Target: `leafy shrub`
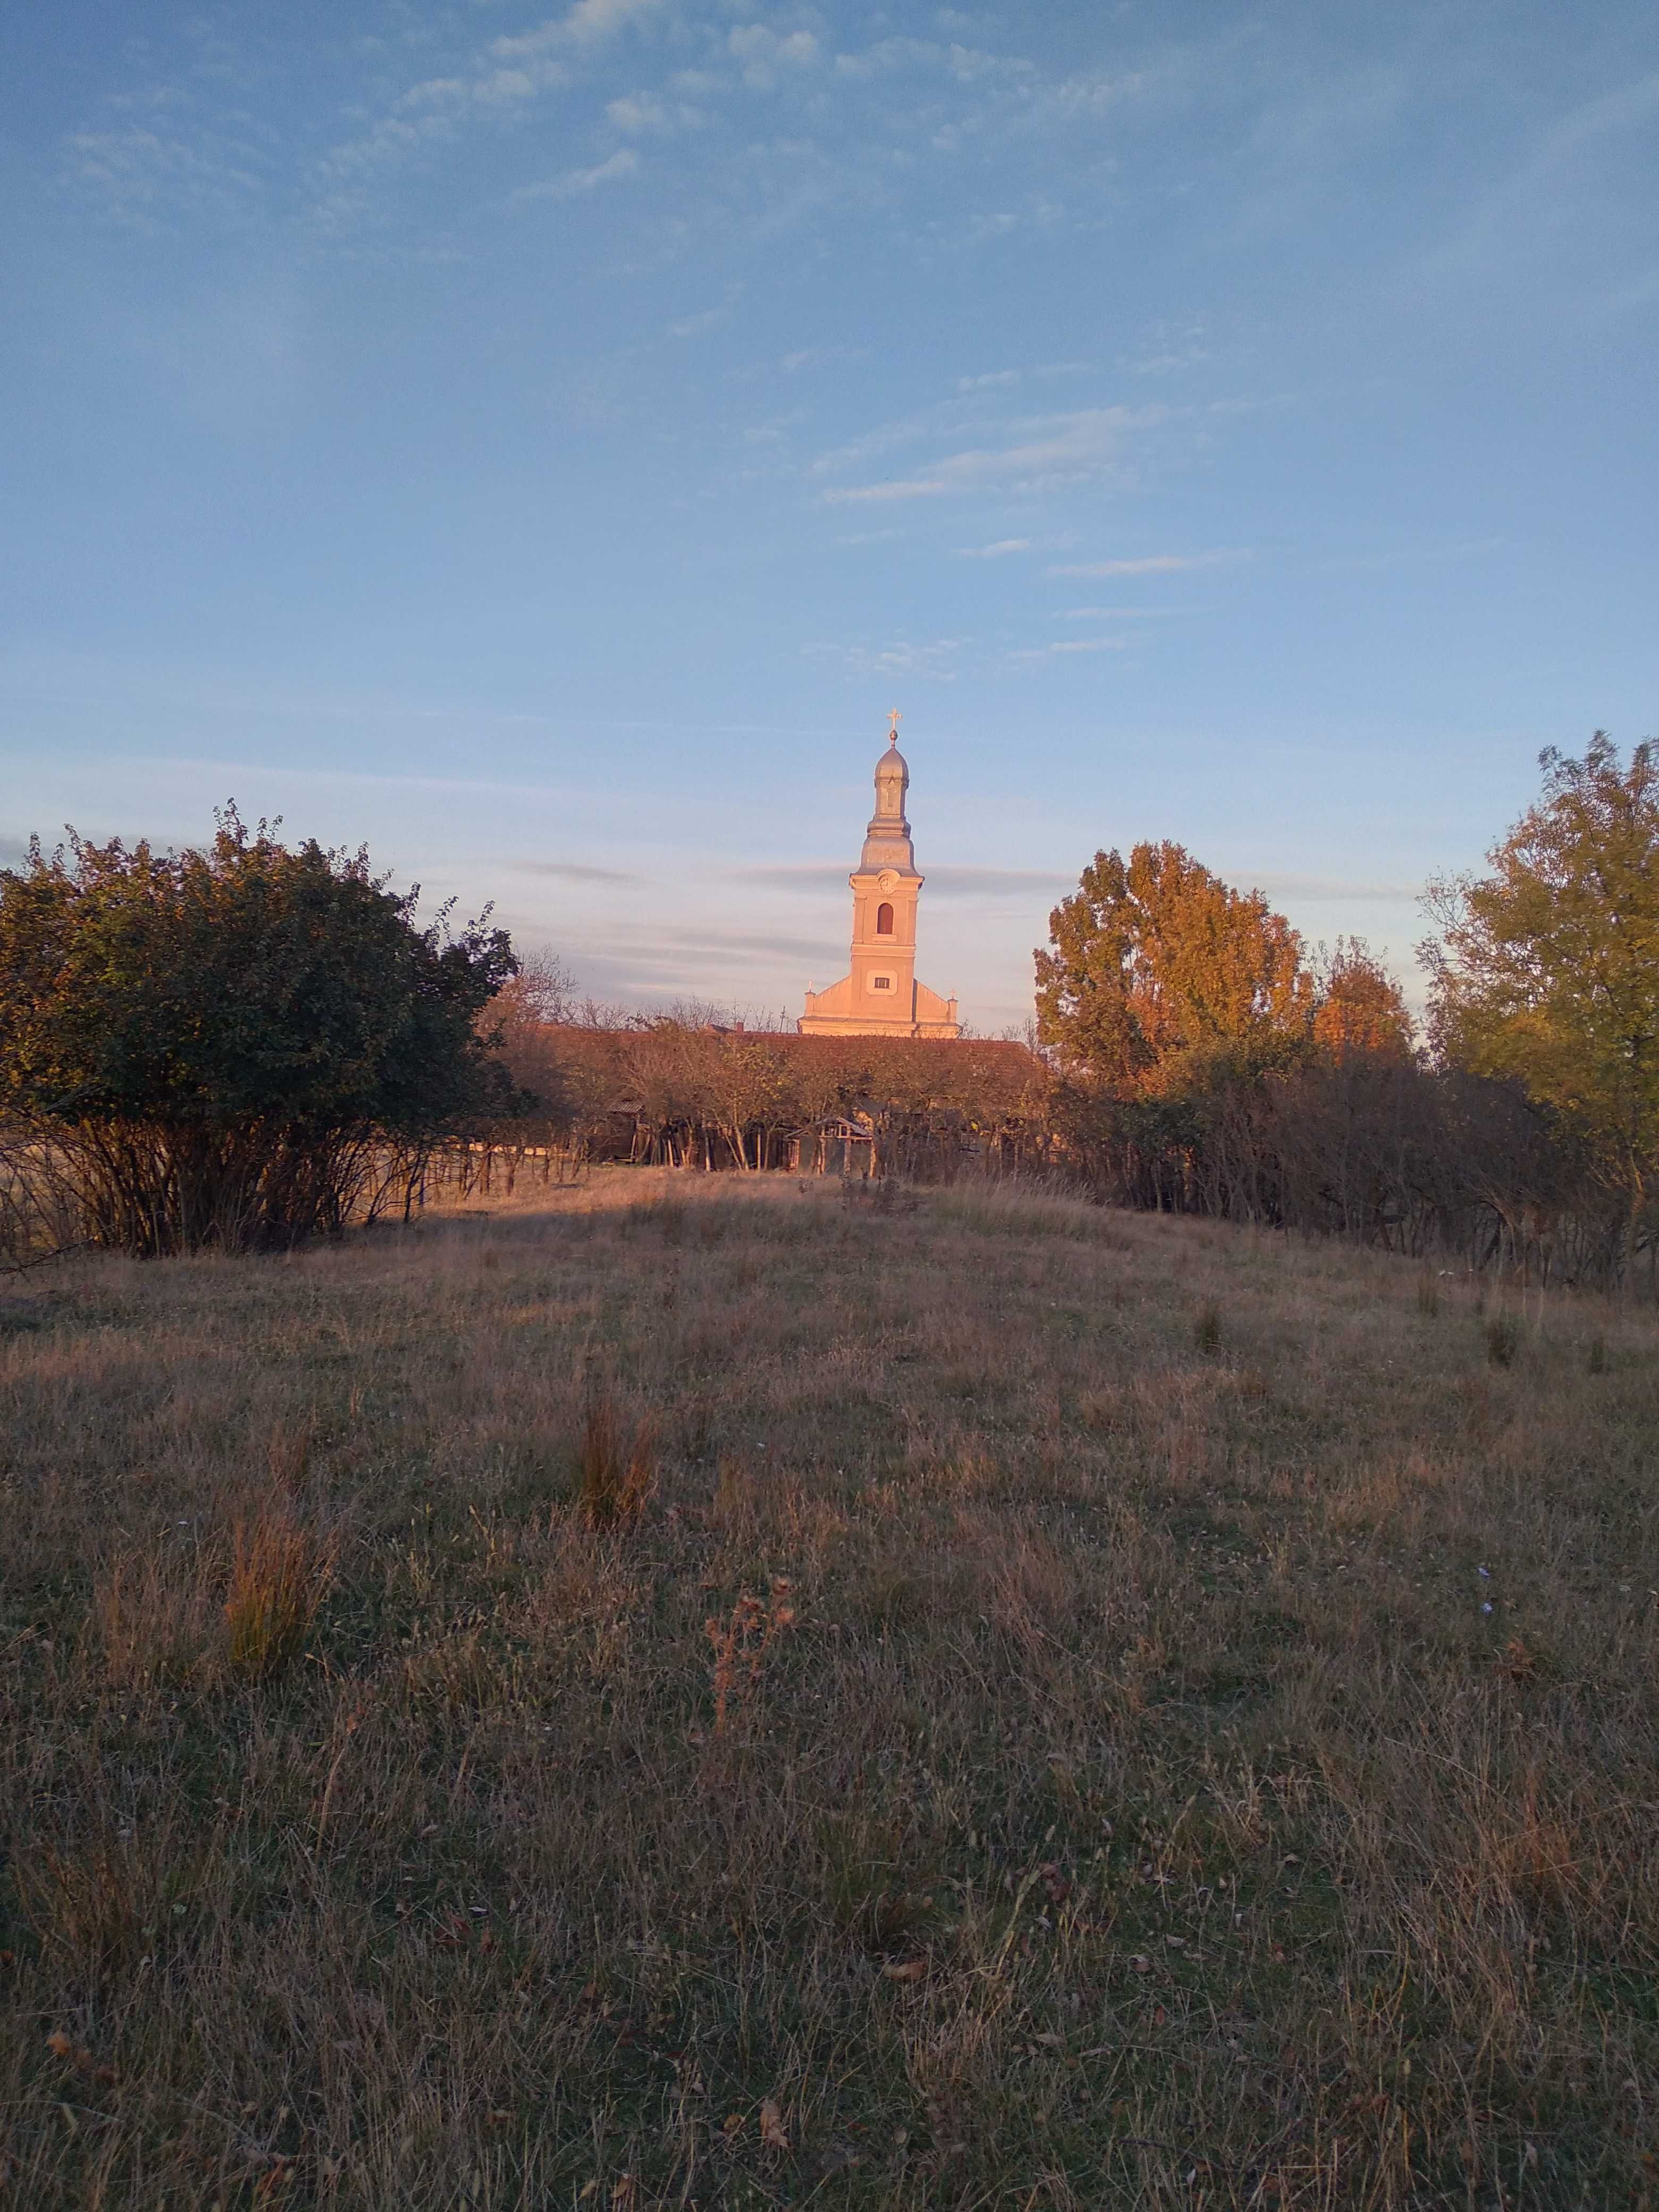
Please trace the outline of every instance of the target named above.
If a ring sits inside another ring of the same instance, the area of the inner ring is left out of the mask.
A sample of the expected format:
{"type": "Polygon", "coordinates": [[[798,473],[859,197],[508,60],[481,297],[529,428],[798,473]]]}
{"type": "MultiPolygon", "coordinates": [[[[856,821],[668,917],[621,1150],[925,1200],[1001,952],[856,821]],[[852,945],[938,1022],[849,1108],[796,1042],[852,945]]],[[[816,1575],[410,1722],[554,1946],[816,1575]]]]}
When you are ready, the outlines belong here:
{"type": "Polygon", "coordinates": [[[447,911],[423,931],[413,921],[416,892],[397,896],[371,872],[367,854],[283,847],[266,823],[250,832],[228,806],[209,848],[159,854],[147,844],[95,846],[76,839],[49,857],[33,842],[23,867],[0,874],[0,1121],[21,1131],[29,1157],[71,1182],[85,1238],[136,1254],[281,1247],[342,1224],[388,1148],[420,1148],[514,1104],[510,1083],[477,1031],[478,1016],[517,965],[506,934],[476,922],[452,935],[447,911]]]}

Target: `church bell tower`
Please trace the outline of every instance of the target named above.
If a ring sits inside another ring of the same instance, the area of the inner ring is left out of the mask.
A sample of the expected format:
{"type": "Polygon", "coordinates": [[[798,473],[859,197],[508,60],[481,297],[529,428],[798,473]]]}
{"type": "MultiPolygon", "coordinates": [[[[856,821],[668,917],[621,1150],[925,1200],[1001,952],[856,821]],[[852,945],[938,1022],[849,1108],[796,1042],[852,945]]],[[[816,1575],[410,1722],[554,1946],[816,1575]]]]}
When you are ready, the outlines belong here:
{"type": "Polygon", "coordinates": [[[824,993],[807,993],[805,1012],[797,1024],[801,1034],[880,1034],[951,1038],[959,1035],[956,1000],[946,1000],[915,981],[917,902],[925,879],[916,869],[906,806],[910,772],[897,744],[897,712],[894,712],[888,745],[874,769],[876,807],[869,821],[858,866],[848,878],[854,898],[850,974],[824,993]]]}

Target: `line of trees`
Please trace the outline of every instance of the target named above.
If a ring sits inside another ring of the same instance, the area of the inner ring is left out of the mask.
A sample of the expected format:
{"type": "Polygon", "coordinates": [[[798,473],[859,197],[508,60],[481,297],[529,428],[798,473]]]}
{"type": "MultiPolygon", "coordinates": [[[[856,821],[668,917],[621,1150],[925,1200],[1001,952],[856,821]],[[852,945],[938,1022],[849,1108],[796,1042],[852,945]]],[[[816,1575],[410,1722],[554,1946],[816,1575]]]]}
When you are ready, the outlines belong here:
{"type": "Polygon", "coordinates": [[[1004,1042],[803,1037],[788,1030],[737,1025],[695,1006],[654,1016],[575,1006],[559,969],[532,959],[497,1006],[501,1050],[519,1090],[533,1102],[530,1122],[496,1133],[507,1144],[540,1136],[592,1158],[616,1157],[680,1168],[754,1171],[785,1166],[820,1170],[848,1164],[848,1147],[867,1147],[857,1164],[877,1172],[941,1176],[971,1158],[1006,1170],[1046,1164],[1051,1152],[1048,1070],[1026,1047],[1004,1042]]]}
{"type": "Polygon", "coordinates": [[[1612,1283],[1659,1273],[1659,776],[1646,744],[1626,763],[1601,732],[1578,760],[1547,751],[1541,797],[1488,855],[1488,872],[1433,884],[1427,902],[1438,931],[1419,951],[1431,979],[1425,1037],[1419,1046],[1399,988],[1360,943],[1310,966],[1294,931],[1257,896],[1236,893],[1174,844],[1100,854],[1051,919],[1050,947],[1036,953],[1038,1036],[1054,1070],[1054,1127],[1098,1188],[1120,1200],[1369,1238],[1411,1252],[1446,1251],[1551,1278],[1612,1283]]]}
{"type": "Polygon", "coordinates": [[[1168,842],[1096,854],[1036,955],[1036,1043],[817,1038],[714,1020],[706,1008],[651,1017],[580,1004],[556,963],[524,962],[489,921],[416,926],[416,892],[393,893],[358,853],[287,847],[226,808],[210,847],[176,854],[77,841],[0,874],[0,1247],[46,1250],[76,1238],[142,1254],[276,1249],[411,1199],[434,1157],[533,1144],[710,1170],[859,1165],[913,1176],[1056,1169],[1082,1178],[1103,1200],[1343,1235],[1583,1282],[1659,1281],[1659,773],[1646,744],[1626,761],[1600,732],[1578,759],[1545,753],[1541,796],[1488,856],[1486,872],[1431,885],[1428,1021],[1419,1041],[1397,982],[1358,940],[1311,960],[1285,919],[1168,842]]]}

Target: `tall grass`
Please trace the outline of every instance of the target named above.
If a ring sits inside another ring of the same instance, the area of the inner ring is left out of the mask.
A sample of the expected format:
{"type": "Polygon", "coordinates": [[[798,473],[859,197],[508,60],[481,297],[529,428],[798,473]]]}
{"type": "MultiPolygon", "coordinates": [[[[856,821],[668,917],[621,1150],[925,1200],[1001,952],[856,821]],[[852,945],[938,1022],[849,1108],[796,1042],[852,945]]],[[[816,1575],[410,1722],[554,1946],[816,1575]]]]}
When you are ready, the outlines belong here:
{"type": "Polygon", "coordinates": [[[922,2208],[1639,2206],[1652,2191],[1659,1961],[1659,1619],[1652,1541],[1657,1325],[1640,1311],[1554,1293],[1503,1365],[1468,1285],[1401,1260],[1015,1192],[913,1194],[891,1212],[796,1181],[617,1174],[465,1218],[434,1218],[278,1261],[77,1260],[14,1290],[28,1318],[0,1338],[0,2204],[511,2210],[538,2205],[922,2208]]]}
{"type": "Polygon", "coordinates": [[[610,1389],[599,1386],[592,1392],[585,1409],[578,1453],[577,1501],[581,1517],[591,1529],[613,1529],[634,1523],[644,1510],[654,1487],[658,1443],[656,1420],[648,1413],[629,1422],[610,1389]]]}
{"type": "Polygon", "coordinates": [[[333,1572],[332,1547],[298,1517],[289,1502],[279,1499],[237,1521],[234,1529],[228,1588],[223,1609],[228,1632],[228,1661],[233,1672],[248,1680],[261,1680],[280,1673],[299,1654],[333,1572]]]}

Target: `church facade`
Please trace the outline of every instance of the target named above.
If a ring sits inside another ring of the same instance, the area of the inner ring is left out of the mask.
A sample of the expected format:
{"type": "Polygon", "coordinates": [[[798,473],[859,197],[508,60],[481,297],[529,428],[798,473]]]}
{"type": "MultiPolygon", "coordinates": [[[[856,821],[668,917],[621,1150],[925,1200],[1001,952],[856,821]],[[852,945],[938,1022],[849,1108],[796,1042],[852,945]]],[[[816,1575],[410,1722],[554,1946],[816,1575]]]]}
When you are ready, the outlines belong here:
{"type": "Polygon", "coordinates": [[[916,869],[905,803],[909,781],[908,764],[897,748],[896,714],[888,745],[875,770],[876,807],[868,824],[858,867],[848,878],[854,899],[850,973],[822,993],[808,989],[797,1030],[807,1036],[883,1036],[955,1039],[961,1034],[956,998],[945,999],[915,979],[917,907],[924,879],[916,869]]]}

